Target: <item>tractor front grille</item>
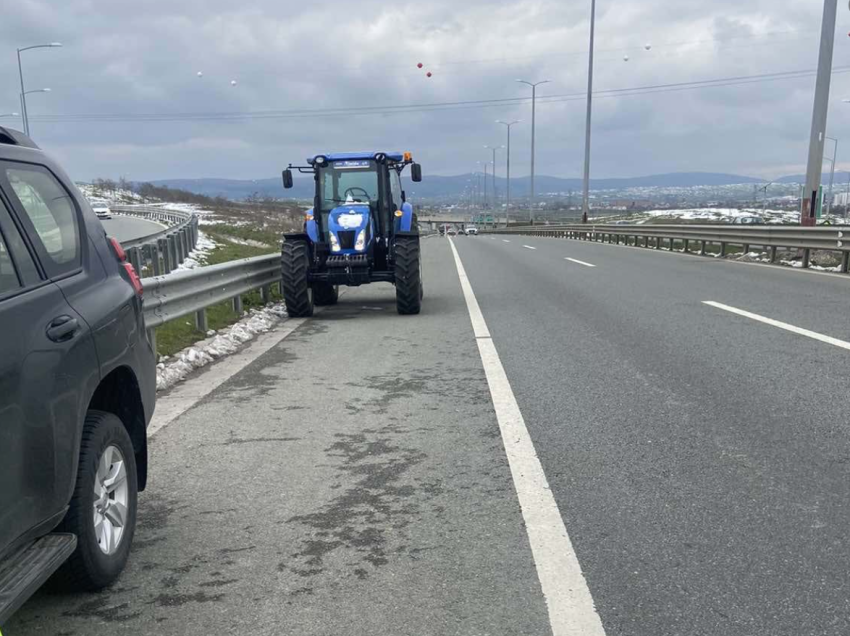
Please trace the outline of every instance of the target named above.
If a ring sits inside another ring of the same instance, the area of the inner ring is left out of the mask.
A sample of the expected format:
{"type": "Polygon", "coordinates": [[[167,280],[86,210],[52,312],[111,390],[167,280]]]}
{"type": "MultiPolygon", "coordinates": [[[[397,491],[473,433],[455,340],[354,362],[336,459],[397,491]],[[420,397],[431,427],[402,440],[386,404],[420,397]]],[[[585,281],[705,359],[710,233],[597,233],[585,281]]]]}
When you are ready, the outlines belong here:
{"type": "Polygon", "coordinates": [[[355,231],[351,230],[342,230],[337,232],[338,237],[341,249],[354,249],[355,241],[355,231]]]}

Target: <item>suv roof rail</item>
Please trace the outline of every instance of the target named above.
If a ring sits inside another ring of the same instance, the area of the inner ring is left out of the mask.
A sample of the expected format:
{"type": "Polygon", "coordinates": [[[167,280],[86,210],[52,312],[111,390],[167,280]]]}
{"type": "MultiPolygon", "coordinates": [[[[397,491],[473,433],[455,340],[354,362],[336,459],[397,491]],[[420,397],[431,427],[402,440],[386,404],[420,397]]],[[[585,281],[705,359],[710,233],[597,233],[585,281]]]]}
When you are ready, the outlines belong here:
{"type": "Polygon", "coordinates": [[[0,144],[14,145],[19,146],[36,149],[40,149],[36,143],[29,137],[20,131],[0,126],[0,144]]]}

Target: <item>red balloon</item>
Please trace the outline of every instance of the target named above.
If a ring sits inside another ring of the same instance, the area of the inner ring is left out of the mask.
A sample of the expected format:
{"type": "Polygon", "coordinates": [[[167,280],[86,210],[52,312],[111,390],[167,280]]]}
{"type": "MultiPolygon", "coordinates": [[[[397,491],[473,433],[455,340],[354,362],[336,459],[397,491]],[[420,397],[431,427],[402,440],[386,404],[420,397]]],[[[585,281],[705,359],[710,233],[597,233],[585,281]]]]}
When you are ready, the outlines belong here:
{"type": "Polygon", "coordinates": [[[423,65],[421,62],[417,64],[417,68],[421,68],[420,69],[424,66],[423,65]]]}
{"type": "Polygon", "coordinates": [[[426,76],[430,78],[431,76],[432,78],[432,73],[427,71],[426,76]]]}

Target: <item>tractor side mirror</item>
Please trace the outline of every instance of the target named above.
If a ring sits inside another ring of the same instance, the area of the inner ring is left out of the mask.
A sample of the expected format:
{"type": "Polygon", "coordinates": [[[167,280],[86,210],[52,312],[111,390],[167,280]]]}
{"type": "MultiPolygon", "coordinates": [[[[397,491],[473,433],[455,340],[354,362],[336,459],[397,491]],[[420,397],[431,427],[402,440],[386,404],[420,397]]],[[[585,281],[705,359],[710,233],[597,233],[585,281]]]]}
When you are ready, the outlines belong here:
{"type": "Polygon", "coordinates": [[[421,182],[422,176],[421,165],[417,163],[413,163],[411,166],[411,178],[413,182],[421,182]]]}
{"type": "Polygon", "coordinates": [[[282,174],[283,186],[285,189],[289,189],[293,187],[293,178],[291,169],[285,169],[282,174]]]}

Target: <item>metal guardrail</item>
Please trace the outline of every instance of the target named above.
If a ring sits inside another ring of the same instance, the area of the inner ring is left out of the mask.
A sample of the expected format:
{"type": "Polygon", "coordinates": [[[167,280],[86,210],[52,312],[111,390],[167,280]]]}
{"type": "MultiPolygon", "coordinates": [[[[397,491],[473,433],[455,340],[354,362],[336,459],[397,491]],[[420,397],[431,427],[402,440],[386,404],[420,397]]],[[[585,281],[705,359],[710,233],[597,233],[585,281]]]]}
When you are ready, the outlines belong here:
{"type": "Polygon", "coordinates": [[[170,320],[194,314],[196,327],[199,331],[206,332],[208,328],[206,313],[206,308],[232,299],[235,313],[242,314],[242,294],[259,289],[264,302],[271,298],[271,285],[280,282],[281,267],[279,254],[271,254],[188,270],[179,271],[169,274],[142,279],[144,291],[143,311],[148,336],[155,349],[155,328],[170,320]]]}
{"type": "Polygon", "coordinates": [[[109,208],[116,214],[136,217],[170,224],[161,231],[138,239],[123,242],[122,246],[125,250],[130,261],[140,274],[146,268],[155,276],[169,273],[185,261],[189,253],[197,246],[199,229],[198,217],[191,213],[168,209],[158,206],[132,205],[116,205],[109,208]]]}
{"type": "Polygon", "coordinates": [[[720,245],[720,255],[725,256],[729,245],[741,245],[747,253],[753,245],[768,249],[771,263],[776,263],[778,248],[797,249],[803,251],[802,267],[809,268],[811,250],[837,251],[842,253],[841,271],[847,274],[850,269],[850,226],[822,226],[814,227],[771,225],[745,226],[723,225],[644,225],[579,224],[573,225],[530,226],[482,230],[482,232],[571,239],[649,247],[661,249],[666,241],[671,251],[677,241],[686,252],[691,252],[691,243],[699,244],[698,254],[705,255],[708,244],[720,245]]]}

